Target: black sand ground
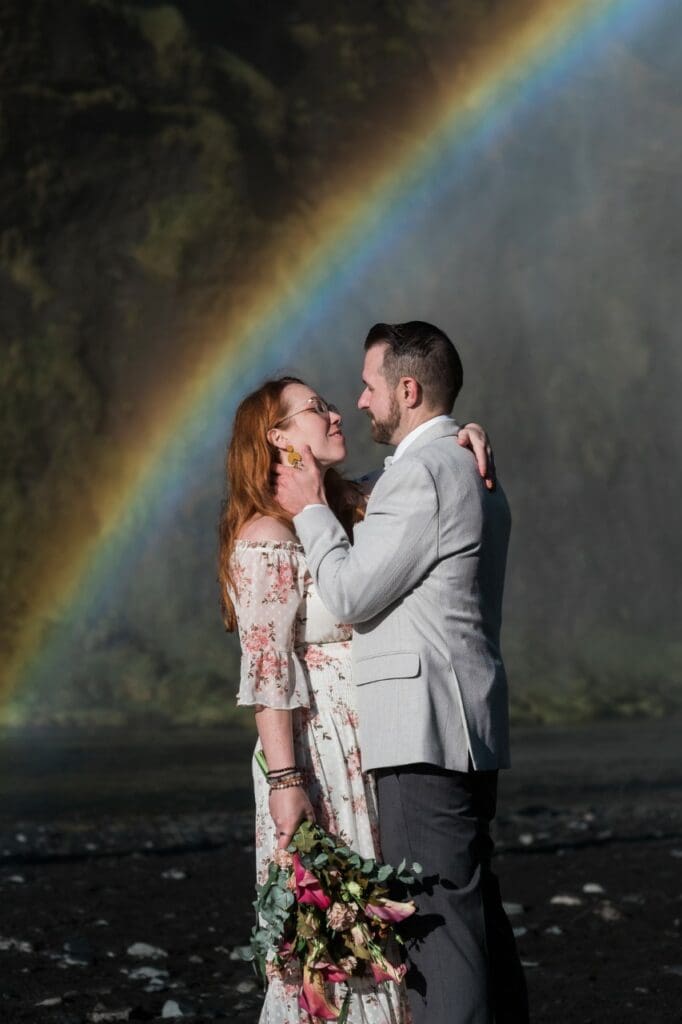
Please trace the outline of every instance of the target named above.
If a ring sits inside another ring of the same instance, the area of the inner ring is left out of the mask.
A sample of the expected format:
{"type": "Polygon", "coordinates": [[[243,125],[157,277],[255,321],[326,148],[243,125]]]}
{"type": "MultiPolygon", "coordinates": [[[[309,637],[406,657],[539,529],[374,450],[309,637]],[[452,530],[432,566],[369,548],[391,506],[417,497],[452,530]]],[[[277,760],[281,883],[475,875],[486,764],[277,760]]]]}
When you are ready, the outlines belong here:
{"type": "MultiPolygon", "coordinates": [[[[218,1019],[254,1023],[258,1017],[259,994],[249,967],[235,959],[232,950],[247,939],[252,917],[253,860],[248,762],[251,739],[241,730],[5,734],[0,739],[0,1022],[68,1023],[171,1019],[180,1014],[196,1022],[218,1019]],[[152,948],[135,955],[134,943],[145,943],[152,948]]],[[[569,730],[529,729],[515,732],[515,770],[503,774],[497,827],[497,869],[527,970],[534,1023],[661,1024],[682,1020],[682,804],[681,720],[593,725],[569,730]]]]}

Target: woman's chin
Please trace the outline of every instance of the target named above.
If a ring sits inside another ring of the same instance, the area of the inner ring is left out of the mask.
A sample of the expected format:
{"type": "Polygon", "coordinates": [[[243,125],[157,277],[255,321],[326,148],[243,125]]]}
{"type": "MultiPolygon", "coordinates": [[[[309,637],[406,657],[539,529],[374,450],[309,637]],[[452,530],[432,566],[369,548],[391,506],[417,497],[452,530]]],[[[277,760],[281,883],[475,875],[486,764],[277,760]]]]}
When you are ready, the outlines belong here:
{"type": "Polygon", "coordinates": [[[323,458],[318,458],[318,462],[326,469],[339,465],[346,459],[346,450],[344,445],[343,451],[341,454],[335,453],[323,458]]]}

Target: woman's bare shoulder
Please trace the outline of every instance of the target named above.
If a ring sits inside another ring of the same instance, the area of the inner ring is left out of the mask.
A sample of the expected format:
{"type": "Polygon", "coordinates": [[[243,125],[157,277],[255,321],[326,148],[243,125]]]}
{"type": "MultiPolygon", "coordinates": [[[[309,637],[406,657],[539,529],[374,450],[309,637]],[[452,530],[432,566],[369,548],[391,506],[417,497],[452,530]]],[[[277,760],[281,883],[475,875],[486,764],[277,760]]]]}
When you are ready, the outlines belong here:
{"type": "Polygon", "coordinates": [[[269,516],[257,516],[246,522],[239,532],[237,539],[252,541],[297,541],[296,535],[291,528],[277,518],[269,516]]]}

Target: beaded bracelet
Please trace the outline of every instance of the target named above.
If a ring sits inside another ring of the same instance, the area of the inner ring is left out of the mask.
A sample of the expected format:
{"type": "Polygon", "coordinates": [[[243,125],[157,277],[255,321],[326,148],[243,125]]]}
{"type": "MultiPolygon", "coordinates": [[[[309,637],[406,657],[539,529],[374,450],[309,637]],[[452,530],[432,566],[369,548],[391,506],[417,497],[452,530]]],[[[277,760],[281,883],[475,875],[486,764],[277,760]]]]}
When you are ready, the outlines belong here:
{"type": "Polygon", "coordinates": [[[303,780],[301,776],[299,776],[283,782],[277,782],[270,785],[270,789],[271,791],[287,789],[288,788],[301,787],[303,784],[303,780]]]}

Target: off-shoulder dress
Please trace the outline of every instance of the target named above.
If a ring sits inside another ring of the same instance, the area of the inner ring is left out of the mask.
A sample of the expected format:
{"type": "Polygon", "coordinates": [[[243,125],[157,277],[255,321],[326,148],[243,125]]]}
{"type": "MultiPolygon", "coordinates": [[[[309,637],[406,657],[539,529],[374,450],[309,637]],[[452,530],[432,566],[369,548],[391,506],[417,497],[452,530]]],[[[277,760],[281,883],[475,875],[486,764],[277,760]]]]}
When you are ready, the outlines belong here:
{"type": "MultiPolygon", "coordinates": [[[[307,569],[301,544],[289,541],[240,541],[236,543],[232,564],[236,590],[232,596],[235,603],[242,654],[238,703],[292,710],[296,763],[303,771],[306,790],[314,808],[317,822],[366,858],[378,856],[377,798],[370,778],[363,776],[358,736],[358,721],[351,668],[351,627],[337,622],[323,605],[307,569]]],[[[348,1024],[407,1024],[409,1017],[404,989],[390,982],[377,985],[364,980],[353,981],[348,1024]]],[[[259,1024],[309,1024],[311,1017],[298,1007],[298,980],[296,976],[270,980],[259,1024]]],[[[254,759],[253,766],[256,812],[256,869],[258,881],[263,883],[278,843],[269,809],[269,790],[265,779],[254,759]]]]}

